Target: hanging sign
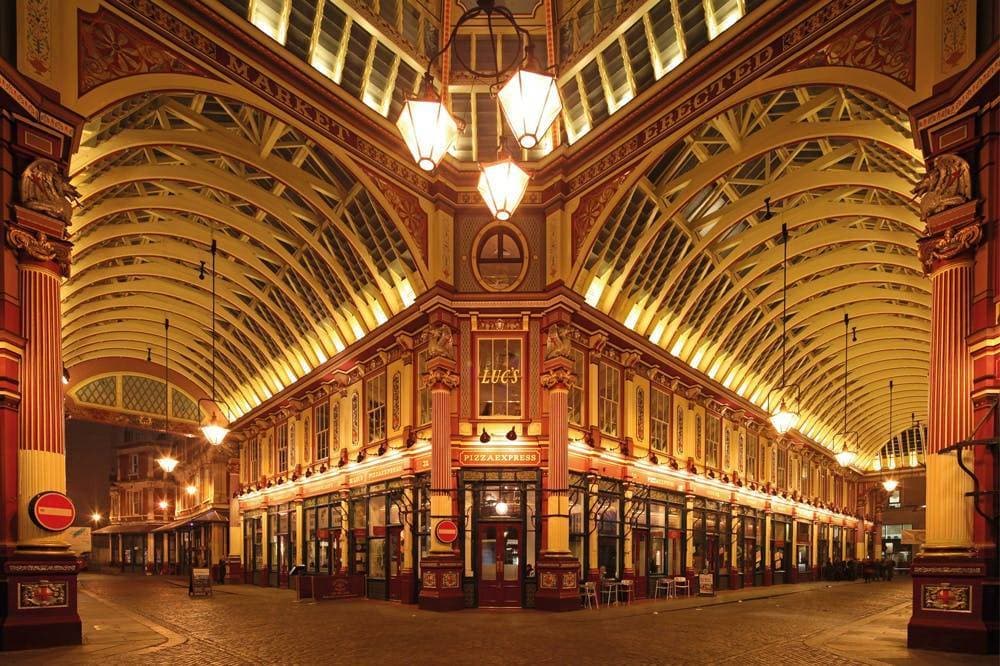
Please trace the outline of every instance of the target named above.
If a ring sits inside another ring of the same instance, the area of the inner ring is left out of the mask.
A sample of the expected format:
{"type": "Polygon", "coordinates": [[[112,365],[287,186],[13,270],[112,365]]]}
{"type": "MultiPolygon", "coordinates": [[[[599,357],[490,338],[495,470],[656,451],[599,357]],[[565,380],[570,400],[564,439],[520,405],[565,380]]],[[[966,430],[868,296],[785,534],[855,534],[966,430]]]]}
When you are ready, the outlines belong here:
{"type": "Polygon", "coordinates": [[[453,543],[458,538],[458,528],[456,523],[449,518],[438,523],[435,529],[435,535],[438,541],[447,544],[453,543]]]}
{"type": "Polygon", "coordinates": [[[41,529],[52,532],[62,532],[71,526],[76,516],[75,506],[70,498],[61,492],[53,491],[45,491],[34,496],[29,502],[28,511],[33,522],[41,529]]]}

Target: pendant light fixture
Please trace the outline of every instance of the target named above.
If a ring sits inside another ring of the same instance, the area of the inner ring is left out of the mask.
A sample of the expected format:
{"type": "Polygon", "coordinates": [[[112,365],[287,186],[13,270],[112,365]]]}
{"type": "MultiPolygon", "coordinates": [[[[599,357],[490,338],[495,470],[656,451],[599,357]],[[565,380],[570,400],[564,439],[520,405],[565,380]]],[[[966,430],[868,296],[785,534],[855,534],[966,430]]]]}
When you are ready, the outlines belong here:
{"type": "MultiPolygon", "coordinates": [[[[788,253],[788,234],[787,225],[783,222],[781,226],[781,235],[783,250],[782,319],[781,370],[781,385],[769,391],[767,403],[769,407],[776,396],[779,404],[770,417],[772,425],[779,434],[785,434],[799,423],[799,386],[795,384],[789,385],[786,380],[787,307],[787,275],[788,253]]],[[[764,219],[769,221],[772,216],[770,205],[770,197],[764,199],[766,208],[764,219]]]]}
{"type": "Polygon", "coordinates": [[[481,171],[478,183],[478,190],[496,220],[509,221],[523,198],[530,177],[510,156],[504,145],[505,139],[501,137],[497,161],[487,165],[481,165],[481,171]]]}
{"type": "Polygon", "coordinates": [[[156,461],[163,471],[168,474],[173,472],[179,462],[172,454],[172,444],[170,436],[169,417],[170,392],[169,373],[169,319],[164,319],[164,379],[165,393],[164,416],[164,431],[167,437],[168,444],[168,448],[167,452],[160,456],[156,461]]]}
{"type": "MultiPolygon", "coordinates": [[[[216,394],[216,269],[217,241],[213,238],[211,242],[211,321],[212,325],[211,332],[212,347],[211,370],[211,394],[212,412],[209,421],[200,428],[208,443],[215,446],[221,445],[230,431],[222,422],[218,413],[218,406],[216,394]]],[[[199,277],[204,280],[204,262],[199,277]]],[[[203,398],[199,403],[207,400],[203,398]]]]}
{"type": "MultiPolygon", "coordinates": [[[[450,112],[444,101],[445,91],[437,92],[431,72],[440,58],[448,52],[460,29],[472,20],[485,18],[494,60],[493,71],[476,70],[466,62],[460,50],[451,54],[456,62],[476,79],[493,79],[489,90],[498,97],[504,117],[520,148],[531,149],[538,146],[562,110],[562,104],[555,76],[545,72],[535,56],[530,34],[518,24],[512,12],[490,0],[477,0],[476,5],[468,9],[459,17],[443,47],[431,57],[422,81],[419,94],[405,101],[396,125],[413,158],[421,169],[431,172],[438,166],[464,129],[464,123],[450,112]],[[496,18],[503,19],[512,27],[519,42],[520,57],[502,67],[497,60],[498,41],[494,23],[496,18]]],[[[508,155],[501,155],[497,162],[482,166],[478,188],[496,220],[508,220],[519,203],[527,186],[528,174],[508,155]]]]}
{"type": "MultiPolygon", "coordinates": [[[[893,439],[893,391],[894,385],[893,380],[889,380],[889,444],[890,450],[892,449],[893,439]]],[[[898,486],[898,481],[892,478],[891,474],[881,483],[886,492],[892,493],[898,486]]]]}
{"type": "MultiPolygon", "coordinates": [[[[844,421],[844,429],[837,437],[841,444],[840,450],[835,455],[837,462],[843,467],[849,467],[857,458],[857,446],[859,437],[857,431],[849,431],[847,410],[848,398],[848,360],[849,328],[850,320],[849,315],[844,313],[845,339],[844,387],[844,407],[843,411],[844,421]]],[[[856,342],[856,329],[854,329],[853,337],[856,342]]]]}

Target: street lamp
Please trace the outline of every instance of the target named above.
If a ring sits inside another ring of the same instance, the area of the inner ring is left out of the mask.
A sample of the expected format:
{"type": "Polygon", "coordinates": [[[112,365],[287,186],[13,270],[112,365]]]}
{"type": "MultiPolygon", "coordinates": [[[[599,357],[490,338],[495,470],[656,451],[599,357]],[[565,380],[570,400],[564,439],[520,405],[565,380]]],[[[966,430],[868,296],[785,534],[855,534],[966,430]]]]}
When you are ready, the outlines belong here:
{"type": "Polygon", "coordinates": [[[501,138],[501,146],[498,152],[498,161],[482,166],[478,184],[478,190],[493,215],[497,220],[504,221],[510,220],[514,212],[520,203],[525,193],[530,176],[512,159],[503,146],[501,138]]]}
{"type": "Polygon", "coordinates": [[[561,111],[562,106],[555,77],[544,73],[534,54],[534,45],[529,40],[525,47],[525,52],[521,67],[514,74],[503,87],[498,94],[501,107],[519,145],[526,149],[532,149],[538,145],[561,111]]]}
{"type": "Polygon", "coordinates": [[[172,473],[179,463],[177,459],[172,457],[170,454],[165,454],[155,460],[165,473],[172,473]]]}
{"type": "Polygon", "coordinates": [[[98,512],[94,511],[91,515],[91,520],[95,525],[99,523],[102,519],[102,515],[98,512]]]}
{"type": "Polygon", "coordinates": [[[432,171],[437,167],[456,140],[460,131],[459,122],[446,108],[434,87],[433,79],[428,69],[423,79],[420,95],[405,102],[396,124],[399,131],[418,166],[425,171],[432,171]]]}

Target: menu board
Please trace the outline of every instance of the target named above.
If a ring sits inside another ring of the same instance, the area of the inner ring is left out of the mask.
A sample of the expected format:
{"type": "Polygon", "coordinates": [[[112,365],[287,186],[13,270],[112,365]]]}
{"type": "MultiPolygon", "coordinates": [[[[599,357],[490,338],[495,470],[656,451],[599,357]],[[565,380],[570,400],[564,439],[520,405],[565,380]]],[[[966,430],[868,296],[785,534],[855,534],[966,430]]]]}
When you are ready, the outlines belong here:
{"type": "Polygon", "coordinates": [[[699,574],[698,578],[699,582],[699,590],[698,592],[699,596],[715,596],[714,581],[714,576],[710,573],[705,574],[699,574]]]}
{"type": "Polygon", "coordinates": [[[210,596],[212,592],[211,572],[209,568],[192,568],[189,583],[189,596],[210,596]]]}

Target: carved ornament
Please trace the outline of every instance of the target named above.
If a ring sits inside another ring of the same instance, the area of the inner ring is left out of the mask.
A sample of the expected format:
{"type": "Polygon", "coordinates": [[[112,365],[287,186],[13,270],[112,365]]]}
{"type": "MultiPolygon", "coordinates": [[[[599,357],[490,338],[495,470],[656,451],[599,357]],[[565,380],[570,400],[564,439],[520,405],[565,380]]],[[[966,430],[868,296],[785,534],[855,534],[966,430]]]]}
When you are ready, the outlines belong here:
{"type": "Polygon", "coordinates": [[[956,229],[952,228],[947,228],[940,237],[921,241],[919,248],[919,257],[925,270],[929,272],[935,260],[948,259],[953,258],[966,251],[975,248],[982,239],[982,233],[981,224],[973,223],[956,229]]]}
{"type": "Polygon", "coordinates": [[[428,338],[427,355],[428,359],[437,358],[442,358],[454,360],[455,356],[452,332],[451,328],[444,324],[440,324],[433,327],[428,330],[428,338]]]}
{"type": "Polygon", "coordinates": [[[542,387],[548,390],[559,389],[563,389],[567,390],[576,384],[577,378],[575,374],[569,369],[556,367],[541,374],[541,383],[542,387]]]}
{"type": "Polygon", "coordinates": [[[56,261],[64,271],[68,268],[70,259],[70,251],[68,247],[54,243],[43,232],[38,231],[33,234],[26,230],[15,227],[8,227],[7,242],[11,247],[21,250],[31,258],[42,261],[56,261]]]}
{"type": "Polygon", "coordinates": [[[572,347],[570,331],[570,327],[566,325],[554,324],[547,329],[545,348],[545,360],[561,358],[572,359],[572,347]]]}
{"type": "Polygon", "coordinates": [[[422,381],[424,386],[433,390],[440,387],[449,390],[456,389],[459,385],[459,378],[458,374],[448,369],[439,367],[429,369],[423,376],[422,381]]]}
{"type": "Polygon", "coordinates": [[[942,154],[934,159],[926,174],[911,191],[920,198],[921,217],[925,220],[934,214],[969,201],[971,197],[971,178],[969,165],[964,159],[953,154],[942,154]]]}
{"type": "Polygon", "coordinates": [[[21,174],[20,185],[20,201],[24,207],[66,222],[70,220],[73,205],[78,203],[79,193],[62,173],[59,165],[52,160],[40,158],[30,163],[21,174]]]}

